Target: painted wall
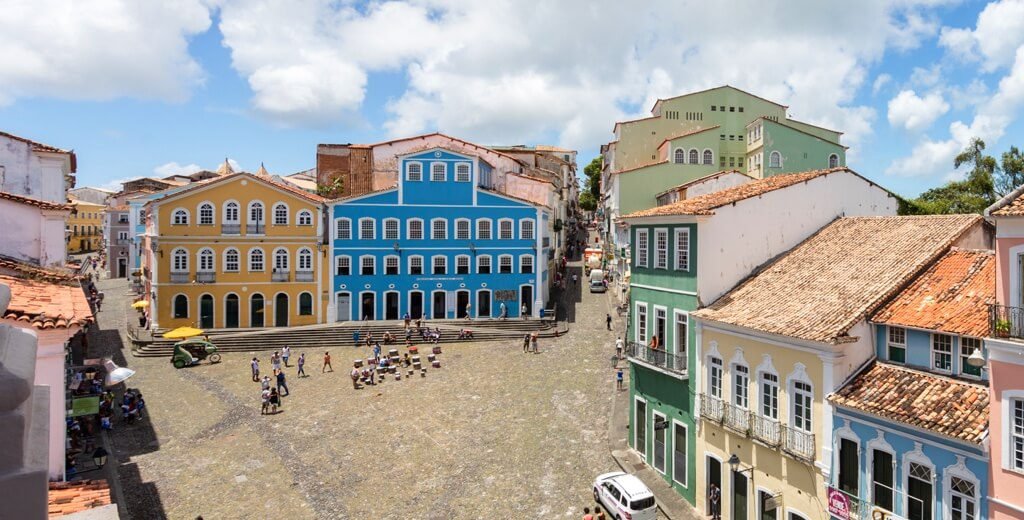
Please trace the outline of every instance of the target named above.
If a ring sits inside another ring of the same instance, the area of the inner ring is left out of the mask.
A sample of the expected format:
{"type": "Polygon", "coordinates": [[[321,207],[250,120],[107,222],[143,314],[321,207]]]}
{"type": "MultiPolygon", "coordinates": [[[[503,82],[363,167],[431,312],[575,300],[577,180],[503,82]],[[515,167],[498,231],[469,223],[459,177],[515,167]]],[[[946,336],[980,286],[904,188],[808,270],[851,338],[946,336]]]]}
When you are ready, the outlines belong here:
{"type": "Polygon", "coordinates": [[[990,392],[990,415],[989,430],[990,454],[989,477],[990,495],[992,499],[990,505],[991,519],[1017,519],[1024,516],[1024,495],[1020,494],[1024,486],[1024,473],[1011,469],[1009,461],[1012,449],[1009,444],[1009,421],[1013,414],[1009,409],[1010,398],[1024,398],[1024,345],[1015,341],[987,338],[985,344],[989,354],[990,392]]]}
{"type": "Polygon", "coordinates": [[[726,173],[691,185],[686,188],[682,198],[692,198],[749,183],[754,180],[747,176],[739,173],[726,173]]]}
{"type": "Polygon", "coordinates": [[[64,227],[69,211],[43,210],[38,207],[27,205],[0,198],[0,229],[4,230],[3,243],[0,253],[13,257],[20,260],[45,266],[64,266],[66,249],[64,227]]]}
{"type": "Polygon", "coordinates": [[[1018,273],[1015,272],[1018,265],[1018,255],[1024,254],[1024,217],[996,217],[996,237],[995,242],[997,287],[996,298],[1001,305],[1016,306],[1024,306],[1020,296],[1022,292],[1018,273]]]}
{"type": "Polygon", "coordinates": [[[67,226],[72,232],[69,237],[68,248],[68,253],[77,253],[97,251],[101,248],[104,235],[103,229],[104,221],[104,206],[80,201],[72,202],[74,209],[67,220],[67,226]]]}
{"type": "Polygon", "coordinates": [[[756,150],[751,150],[752,153],[763,152],[762,166],[763,172],[757,172],[766,177],[779,174],[820,169],[829,167],[829,155],[834,154],[838,156],[838,166],[845,166],[845,148],[839,144],[822,139],[769,120],[763,120],[762,146],[756,150]],[[774,151],[778,151],[781,156],[781,167],[770,167],[770,154],[774,151]]]}
{"type": "Polygon", "coordinates": [[[49,202],[67,203],[67,184],[65,175],[70,172],[70,157],[65,154],[34,152],[31,144],[4,136],[0,136],[0,191],[11,193],[49,202]]]}
{"type": "Polygon", "coordinates": [[[620,216],[652,207],[656,205],[655,195],[677,185],[703,177],[719,170],[718,165],[678,165],[666,162],[639,169],[614,175],[620,184],[619,191],[618,209],[620,216]]]}
{"type": "MultiPolygon", "coordinates": [[[[931,347],[932,335],[931,331],[917,329],[905,328],[906,344],[906,362],[902,363],[891,359],[888,344],[889,327],[884,324],[873,324],[876,350],[876,355],[878,359],[917,368],[928,371],[932,371],[931,347]]],[[[961,336],[954,334],[946,334],[952,337],[953,358],[952,363],[952,375],[969,379],[987,380],[987,372],[981,371],[979,376],[965,372],[966,363],[964,359],[965,354],[969,356],[970,352],[965,353],[961,352],[961,336]]]]}

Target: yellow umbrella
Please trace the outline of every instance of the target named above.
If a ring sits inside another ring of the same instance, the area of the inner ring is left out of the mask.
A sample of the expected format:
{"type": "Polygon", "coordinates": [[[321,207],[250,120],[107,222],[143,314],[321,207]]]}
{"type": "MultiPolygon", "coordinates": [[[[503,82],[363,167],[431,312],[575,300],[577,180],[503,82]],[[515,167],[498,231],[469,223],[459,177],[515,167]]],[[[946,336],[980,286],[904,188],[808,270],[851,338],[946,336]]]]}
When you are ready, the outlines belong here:
{"type": "Polygon", "coordinates": [[[131,305],[131,307],[137,309],[141,309],[149,306],[151,304],[147,301],[137,301],[131,305]]]}
{"type": "Polygon", "coordinates": [[[184,327],[180,327],[164,334],[163,335],[164,338],[171,339],[187,338],[200,335],[204,333],[204,331],[196,328],[186,326],[184,327]]]}

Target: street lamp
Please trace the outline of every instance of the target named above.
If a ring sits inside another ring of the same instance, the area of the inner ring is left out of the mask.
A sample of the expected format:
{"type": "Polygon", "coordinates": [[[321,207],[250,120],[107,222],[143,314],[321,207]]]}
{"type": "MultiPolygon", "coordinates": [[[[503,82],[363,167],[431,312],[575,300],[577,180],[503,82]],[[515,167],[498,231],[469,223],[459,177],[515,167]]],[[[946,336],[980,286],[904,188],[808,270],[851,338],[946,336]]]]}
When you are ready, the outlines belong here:
{"type": "Polygon", "coordinates": [[[92,457],[97,469],[100,469],[106,464],[108,453],[102,446],[99,446],[93,453],[92,457]]]}
{"type": "Polygon", "coordinates": [[[985,359],[981,351],[980,347],[976,347],[967,359],[968,364],[973,367],[981,367],[985,365],[985,359]]]}
{"type": "Polygon", "coordinates": [[[738,456],[734,452],[728,460],[728,464],[729,464],[732,471],[741,474],[749,472],[752,473],[754,469],[754,466],[744,469],[738,469],[741,462],[738,456]]]}

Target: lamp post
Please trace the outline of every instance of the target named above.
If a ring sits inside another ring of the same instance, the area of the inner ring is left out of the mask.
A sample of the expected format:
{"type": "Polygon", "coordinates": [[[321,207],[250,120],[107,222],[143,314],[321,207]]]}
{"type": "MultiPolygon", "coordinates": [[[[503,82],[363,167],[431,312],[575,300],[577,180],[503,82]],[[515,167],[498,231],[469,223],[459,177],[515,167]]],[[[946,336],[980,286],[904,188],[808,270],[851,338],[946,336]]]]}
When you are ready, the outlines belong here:
{"type": "Polygon", "coordinates": [[[731,470],[736,473],[744,474],[749,472],[752,476],[754,468],[753,466],[749,467],[745,469],[738,469],[741,463],[739,458],[734,452],[728,460],[731,470]]]}
{"type": "Polygon", "coordinates": [[[973,367],[983,367],[986,362],[984,356],[981,351],[981,347],[979,347],[974,349],[974,350],[967,359],[968,364],[973,367]]]}

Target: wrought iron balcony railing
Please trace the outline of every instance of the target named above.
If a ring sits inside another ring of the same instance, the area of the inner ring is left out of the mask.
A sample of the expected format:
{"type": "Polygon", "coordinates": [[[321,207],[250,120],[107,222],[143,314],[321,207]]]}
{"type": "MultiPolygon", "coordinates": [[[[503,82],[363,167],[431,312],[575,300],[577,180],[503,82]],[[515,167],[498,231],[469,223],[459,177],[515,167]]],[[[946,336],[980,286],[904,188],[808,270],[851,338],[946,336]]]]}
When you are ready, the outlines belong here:
{"type": "Polygon", "coordinates": [[[721,422],[723,418],[723,401],[719,398],[705,394],[701,394],[701,416],[706,419],[716,422],[721,422]]]}
{"type": "Polygon", "coordinates": [[[654,349],[637,342],[628,342],[626,346],[626,353],[627,357],[674,372],[685,375],[687,374],[687,359],[685,354],[678,354],[667,352],[662,349],[654,349]]]}
{"type": "Polygon", "coordinates": [[[170,272],[170,283],[190,283],[190,273],[186,272],[170,272]]]}
{"type": "Polygon", "coordinates": [[[814,434],[789,426],[783,425],[783,450],[792,455],[798,458],[813,462],[815,455],[815,445],[814,434]]]}
{"type": "Polygon", "coordinates": [[[723,403],[724,409],[724,417],[723,424],[727,427],[742,434],[749,434],[750,426],[750,418],[751,414],[749,410],[729,403],[723,403]]]}
{"type": "Polygon", "coordinates": [[[223,223],[221,226],[221,233],[227,235],[236,235],[240,234],[240,230],[241,226],[239,223],[223,223]]]}
{"type": "Polygon", "coordinates": [[[757,414],[751,414],[751,433],[752,437],[772,447],[777,447],[781,441],[781,425],[777,420],[773,420],[757,414]]]}
{"type": "Polygon", "coordinates": [[[290,271],[274,271],[272,274],[272,281],[277,282],[288,282],[290,279],[290,271]]]}
{"type": "Polygon", "coordinates": [[[297,271],[295,277],[295,281],[300,282],[310,282],[314,281],[314,271],[297,271]]]}
{"type": "Polygon", "coordinates": [[[197,283],[214,283],[216,280],[216,272],[196,272],[196,279],[197,283]]]}
{"type": "Polygon", "coordinates": [[[261,235],[265,233],[265,228],[266,228],[265,224],[256,224],[246,223],[246,234],[252,234],[261,235]]]}
{"type": "Polygon", "coordinates": [[[990,332],[991,336],[999,338],[1005,338],[1024,339],[1024,308],[998,305],[990,305],[990,332]]]}

